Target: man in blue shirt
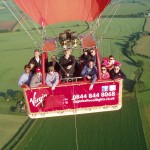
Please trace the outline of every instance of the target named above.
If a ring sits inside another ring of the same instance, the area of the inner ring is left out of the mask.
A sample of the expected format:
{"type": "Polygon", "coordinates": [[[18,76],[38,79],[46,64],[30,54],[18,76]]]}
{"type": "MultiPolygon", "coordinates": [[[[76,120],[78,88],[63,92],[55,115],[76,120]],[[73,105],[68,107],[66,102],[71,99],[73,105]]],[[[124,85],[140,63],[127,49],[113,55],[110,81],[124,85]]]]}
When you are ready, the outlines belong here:
{"type": "Polygon", "coordinates": [[[30,69],[30,65],[25,65],[24,68],[25,72],[21,75],[19,80],[18,83],[19,86],[29,88],[30,82],[32,77],[32,73],[30,69]]]}
{"type": "Polygon", "coordinates": [[[92,81],[91,85],[90,86],[89,90],[92,90],[95,82],[97,79],[97,67],[95,65],[94,60],[90,59],[92,60],[89,60],[88,65],[85,65],[81,73],[82,78],[83,77],[86,77],[87,79],[92,81]]]}

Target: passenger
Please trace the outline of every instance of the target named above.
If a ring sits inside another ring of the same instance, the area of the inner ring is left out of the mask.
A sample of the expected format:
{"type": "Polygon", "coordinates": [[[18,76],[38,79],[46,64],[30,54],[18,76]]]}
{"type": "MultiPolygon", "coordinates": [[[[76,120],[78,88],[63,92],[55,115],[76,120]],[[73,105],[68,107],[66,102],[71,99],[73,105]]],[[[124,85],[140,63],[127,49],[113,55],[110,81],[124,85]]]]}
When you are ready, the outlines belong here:
{"type": "Polygon", "coordinates": [[[87,64],[90,59],[91,59],[91,55],[90,57],[88,49],[84,48],[86,49],[83,49],[83,53],[80,57],[80,62],[82,66],[88,65],[87,64]]]}
{"type": "Polygon", "coordinates": [[[105,79],[103,80],[108,79],[110,79],[110,75],[108,71],[107,70],[106,66],[101,66],[101,79],[105,79]]]}
{"type": "Polygon", "coordinates": [[[28,64],[30,65],[30,69],[33,74],[36,72],[35,64],[34,61],[32,61],[28,64]]]}
{"type": "Polygon", "coordinates": [[[59,63],[60,63],[62,76],[63,78],[72,77],[73,77],[75,69],[75,58],[72,54],[71,56],[71,49],[69,48],[68,47],[65,51],[65,52],[64,56],[61,57],[59,63]]]}
{"type": "Polygon", "coordinates": [[[37,50],[34,50],[34,57],[29,61],[29,65],[32,61],[34,63],[35,67],[35,68],[40,67],[41,67],[41,63],[40,54],[39,50],[35,49],[37,50]]]}
{"type": "Polygon", "coordinates": [[[48,67],[47,68],[51,66],[53,66],[56,72],[59,72],[60,70],[60,66],[58,62],[57,63],[57,58],[54,54],[51,58],[51,60],[52,61],[48,62],[48,67]]]}
{"type": "Polygon", "coordinates": [[[46,83],[50,88],[51,86],[51,88],[53,91],[58,84],[59,82],[59,74],[56,72],[55,71],[53,66],[51,66],[48,68],[48,72],[46,78],[46,83]]]}
{"type": "Polygon", "coordinates": [[[126,79],[126,75],[121,71],[123,70],[121,70],[119,65],[115,65],[113,69],[110,71],[110,75],[111,79],[115,80],[116,79],[121,78],[122,79],[126,79]]]}
{"type": "Polygon", "coordinates": [[[110,55],[108,60],[104,60],[102,63],[103,66],[104,64],[109,71],[113,69],[115,65],[121,66],[121,63],[115,60],[113,56],[114,55],[110,55]]]}
{"type": "Polygon", "coordinates": [[[90,59],[92,60],[89,60],[88,65],[84,66],[83,71],[82,69],[81,75],[82,77],[86,77],[87,79],[92,81],[91,85],[90,86],[89,90],[92,90],[95,82],[97,79],[97,67],[95,65],[94,60],[90,59]]]}
{"type": "Polygon", "coordinates": [[[30,84],[30,87],[37,87],[42,84],[42,77],[41,68],[37,67],[36,69],[36,73],[32,76],[30,84]]]}
{"type": "Polygon", "coordinates": [[[96,52],[95,48],[93,48],[90,50],[90,55],[92,60],[93,59],[96,65],[96,52]]]}
{"type": "Polygon", "coordinates": [[[30,82],[33,74],[32,73],[30,70],[30,65],[25,65],[24,68],[25,72],[20,76],[18,83],[19,86],[29,88],[30,82]]]}

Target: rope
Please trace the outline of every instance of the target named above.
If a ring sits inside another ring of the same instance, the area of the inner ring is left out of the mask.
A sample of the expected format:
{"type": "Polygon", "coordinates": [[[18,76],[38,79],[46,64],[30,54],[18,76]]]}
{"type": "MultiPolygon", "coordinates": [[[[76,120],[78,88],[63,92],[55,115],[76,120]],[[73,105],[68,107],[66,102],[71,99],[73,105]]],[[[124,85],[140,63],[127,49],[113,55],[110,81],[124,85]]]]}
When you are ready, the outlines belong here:
{"type": "MultiPolygon", "coordinates": [[[[36,33],[34,32],[30,26],[19,12],[11,1],[9,1],[15,10],[18,14],[23,20],[29,28],[31,28],[32,33],[36,36],[39,41],[40,41],[40,39],[36,33]]],[[[24,12],[24,14],[25,14],[25,13],[24,12]]]]}
{"type": "Polygon", "coordinates": [[[6,3],[4,0],[2,0],[2,1],[12,14],[20,24],[28,35],[31,39],[32,40],[34,45],[38,48],[38,47],[37,43],[34,39],[30,34],[19,20],[17,17],[6,3]]]}
{"type": "MultiPolygon", "coordinates": [[[[74,115],[75,113],[74,118],[74,122],[75,132],[76,146],[77,150],[79,149],[78,139],[78,135],[77,122],[77,115],[75,109],[76,109],[75,104],[74,102],[74,115]]],[[[74,86],[72,83],[73,87],[73,91],[72,95],[74,95],[74,86]]],[[[73,83],[73,81],[71,82],[73,83]]],[[[74,99],[74,101],[75,101],[75,100],[74,99]]]]}

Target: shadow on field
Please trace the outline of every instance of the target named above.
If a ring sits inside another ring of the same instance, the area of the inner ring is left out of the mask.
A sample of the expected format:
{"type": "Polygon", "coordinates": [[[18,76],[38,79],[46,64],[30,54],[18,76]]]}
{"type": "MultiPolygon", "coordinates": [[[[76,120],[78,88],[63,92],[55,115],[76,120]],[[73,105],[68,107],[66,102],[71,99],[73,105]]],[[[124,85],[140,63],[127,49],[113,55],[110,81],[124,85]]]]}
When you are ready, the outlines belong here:
{"type": "Polygon", "coordinates": [[[6,100],[14,100],[19,101],[24,99],[22,91],[17,90],[7,89],[7,91],[5,92],[0,92],[0,96],[4,98],[6,100]]]}
{"type": "Polygon", "coordinates": [[[127,64],[132,66],[136,66],[134,62],[126,60],[123,60],[123,62],[125,62],[127,64]]]}
{"type": "Polygon", "coordinates": [[[135,83],[135,81],[130,79],[125,79],[124,82],[123,88],[128,91],[131,92],[133,91],[135,83]]]}

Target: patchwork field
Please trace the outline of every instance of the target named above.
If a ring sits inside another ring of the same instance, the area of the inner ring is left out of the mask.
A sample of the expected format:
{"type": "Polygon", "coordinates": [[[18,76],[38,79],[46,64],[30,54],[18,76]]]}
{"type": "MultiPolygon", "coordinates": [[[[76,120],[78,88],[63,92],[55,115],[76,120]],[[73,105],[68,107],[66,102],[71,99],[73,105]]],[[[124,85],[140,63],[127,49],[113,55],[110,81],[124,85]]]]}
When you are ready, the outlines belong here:
{"type": "Polygon", "coordinates": [[[150,44],[150,36],[145,36],[141,38],[137,43],[133,50],[134,50],[134,52],[142,55],[149,56],[150,56],[150,48],[149,50],[150,44]]]}
{"type": "MultiPolygon", "coordinates": [[[[150,60],[139,56],[132,56],[135,61],[141,60],[144,64],[143,68],[144,70],[141,79],[144,83],[143,92],[138,93],[137,97],[132,93],[123,93],[123,106],[121,110],[113,112],[98,113],[85,115],[71,116],[59,117],[55,118],[37,119],[21,140],[15,139],[11,145],[16,142],[18,142],[16,147],[13,149],[20,150],[30,150],[34,149],[41,150],[57,149],[74,150],[78,148],[82,150],[96,150],[100,149],[105,150],[145,150],[150,149],[150,136],[149,138],[150,126],[149,109],[150,103],[148,98],[150,86],[149,78],[150,74],[150,60]]],[[[28,25],[24,23],[29,33],[33,38],[32,40],[23,30],[21,26],[19,26],[20,32],[0,33],[0,41],[1,45],[0,54],[0,62],[1,66],[0,71],[0,92],[4,92],[8,89],[21,90],[17,83],[19,77],[23,70],[23,67],[33,55],[33,51],[35,48],[34,42],[41,44],[41,36],[40,31],[36,29],[32,30],[30,29],[39,27],[28,20],[28,25]]],[[[128,88],[135,77],[135,71],[137,68],[133,62],[122,53],[122,49],[126,41],[128,41],[130,35],[134,33],[143,31],[143,26],[145,22],[145,18],[113,18],[112,20],[109,18],[102,18],[100,22],[100,27],[96,30],[95,35],[97,39],[101,39],[99,47],[103,57],[106,57],[112,54],[122,63],[122,68],[128,77],[128,88]]],[[[0,148],[9,141],[26,119],[26,116],[10,115],[12,114],[9,110],[11,103],[9,103],[0,99],[0,115],[1,119],[0,124],[0,148]]],[[[46,29],[46,33],[48,37],[54,37],[68,28],[83,34],[88,32],[90,25],[82,22],[73,22],[71,23],[62,23],[55,25],[48,26],[46,29]]],[[[144,0],[140,3],[124,3],[126,2],[131,2],[131,0],[124,0],[117,11],[116,15],[124,15],[141,13],[147,13],[150,8],[150,1],[144,0]]],[[[15,21],[15,20],[5,7],[4,9],[0,0],[0,21],[15,21]]],[[[138,44],[138,46],[144,44],[138,52],[146,54],[150,53],[142,47],[150,47],[144,45],[150,43],[146,40],[142,40],[142,44],[138,44]]],[[[104,14],[109,15],[110,10],[118,5],[114,4],[109,6],[104,14]]],[[[144,29],[149,31],[148,20],[144,29]]]]}

